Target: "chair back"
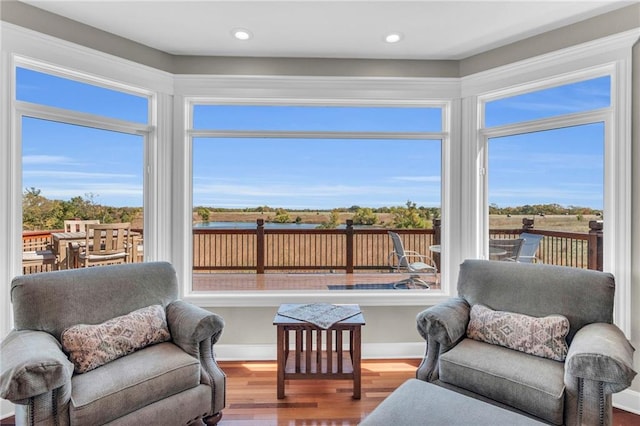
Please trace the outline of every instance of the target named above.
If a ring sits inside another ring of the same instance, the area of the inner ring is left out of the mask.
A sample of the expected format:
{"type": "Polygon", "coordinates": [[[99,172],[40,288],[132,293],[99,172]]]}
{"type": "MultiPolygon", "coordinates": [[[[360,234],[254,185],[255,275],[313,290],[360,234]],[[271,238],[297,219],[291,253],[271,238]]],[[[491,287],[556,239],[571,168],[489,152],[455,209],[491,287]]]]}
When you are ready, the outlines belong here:
{"type": "Polygon", "coordinates": [[[103,256],[116,254],[127,253],[130,246],[129,239],[131,238],[130,223],[93,224],[87,225],[86,240],[86,252],[88,256],[103,256]]]}
{"type": "Polygon", "coordinates": [[[569,319],[570,329],[567,339],[569,344],[577,330],[590,323],[612,323],[615,286],[615,281],[612,274],[604,272],[563,266],[468,259],[461,264],[457,285],[458,295],[466,300],[470,305],[483,304],[494,310],[508,311],[538,317],[556,314],[563,315],[569,319]]]}
{"type": "Polygon", "coordinates": [[[491,239],[489,242],[489,247],[495,249],[499,250],[502,252],[494,257],[498,260],[505,260],[516,261],[521,252],[521,249],[524,242],[525,241],[519,238],[517,239],[491,239]]]}
{"type": "Polygon", "coordinates": [[[391,231],[387,231],[392,240],[394,249],[393,253],[398,261],[398,266],[407,268],[409,266],[408,263],[402,241],[398,233],[393,232],[391,231]]]}
{"type": "Polygon", "coordinates": [[[521,233],[520,238],[524,240],[517,260],[520,262],[529,263],[533,263],[533,259],[534,259],[540,243],[544,236],[543,235],[527,233],[521,233]]]}
{"type": "Polygon", "coordinates": [[[166,262],[141,263],[74,269],[24,275],[13,278],[11,285],[11,297],[15,327],[18,331],[28,329],[48,332],[59,339],[62,332],[65,328],[78,324],[97,324],[147,306],[159,304],[165,307],[178,298],[178,285],[176,273],[172,265],[166,262]]]}
{"type": "Polygon", "coordinates": [[[86,226],[90,224],[99,224],[101,220],[64,220],[64,232],[86,232],[86,226]]]}

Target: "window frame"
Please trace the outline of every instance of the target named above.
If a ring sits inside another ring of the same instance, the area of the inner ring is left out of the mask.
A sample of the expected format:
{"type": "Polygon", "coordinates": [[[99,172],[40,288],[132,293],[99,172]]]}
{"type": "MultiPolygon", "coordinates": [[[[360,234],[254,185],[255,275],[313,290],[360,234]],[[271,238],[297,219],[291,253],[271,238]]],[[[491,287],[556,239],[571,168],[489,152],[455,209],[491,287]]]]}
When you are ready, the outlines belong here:
{"type": "MultiPolygon", "coordinates": [[[[457,95],[457,80],[439,79],[409,79],[282,77],[249,77],[243,78],[210,76],[201,78],[178,77],[176,83],[176,110],[182,111],[182,115],[177,114],[175,124],[177,141],[179,131],[182,144],[182,154],[174,159],[179,162],[175,169],[184,171],[180,175],[183,202],[177,204],[185,206],[179,214],[182,241],[176,243],[180,251],[176,260],[179,277],[183,283],[183,294],[186,299],[202,306],[277,306],[281,303],[303,303],[309,300],[325,300],[332,303],[356,303],[375,306],[415,305],[417,300],[422,304],[436,303],[449,297],[452,293],[451,281],[447,279],[451,269],[447,263],[449,255],[443,253],[441,265],[443,277],[442,289],[421,293],[409,292],[354,291],[344,292],[314,291],[225,291],[196,293],[192,291],[192,172],[191,165],[193,137],[226,137],[233,135],[303,136],[313,137],[344,136],[360,138],[378,136],[401,138],[404,134],[441,140],[441,215],[444,223],[449,223],[450,177],[452,171],[447,162],[450,158],[452,131],[452,99],[457,95]],[[193,106],[202,104],[223,105],[345,106],[367,107],[372,106],[395,107],[442,107],[442,131],[419,133],[392,132],[388,134],[380,132],[292,132],[270,131],[248,132],[209,131],[192,129],[193,106]],[[260,97],[246,95],[251,87],[260,87],[260,97]],[[384,96],[368,99],[376,91],[384,96]]],[[[442,226],[442,246],[449,247],[447,228],[442,226]]]]}
{"type": "MultiPolygon", "coordinates": [[[[22,249],[20,245],[22,229],[22,206],[21,197],[23,192],[22,171],[22,124],[25,117],[113,132],[122,133],[142,137],[143,149],[143,162],[142,166],[143,186],[143,229],[147,229],[149,220],[147,212],[149,203],[153,201],[153,192],[149,190],[151,183],[149,178],[150,174],[149,159],[154,153],[150,141],[155,139],[155,128],[151,125],[72,110],[24,101],[16,100],[17,90],[17,83],[16,72],[17,68],[31,69],[36,71],[93,85],[123,92],[147,98],[148,102],[148,124],[155,120],[152,105],[156,97],[147,90],[136,90],[124,85],[109,82],[101,78],[94,78],[88,75],[64,68],[45,64],[34,60],[16,56],[12,65],[13,84],[12,97],[14,106],[12,127],[13,135],[13,148],[14,157],[13,162],[18,170],[18,176],[14,176],[14,190],[20,201],[15,203],[13,215],[19,225],[20,235],[16,234],[14,246],[19,254],[22,249]]],[[[154,238],[145,236],[145,259],[151,258],[148,251],[154,238]]],[[[15,275],[21,273],[21,266],[17,264],[15,275]]],[[[14,263],[20,260],[17,255],[14,263]]]]}
{"type": "Polygon", "coordinates": [[[472,117],[476,128],[467,128],[467,135],[470,148],[464,161],[475,172],[470,175],[471,187],[476,188],[477,196],[468,203],[468,208],[475,212],[475,219],[467,228],[474,236],[473,249],[479,257],[486,257],[488,249],[488,231],[489,227],[487,173],[487,145],[490,138],[529,131],[538,131],[602,121],[605,127],[604,168],[604,254],[604,271],[611,272],[615,277],[617,285],[614,310],[614,322],[627,334],[631,328],[631,219],[631,182],[632,178],[630,121],[631,107],[631,49],[629,44],[623,48],[620,37],[592,44],[593,48],[571,49],[503,67],[492,76],[476,75],[463,82],[463,93],[467,92],[467,117],[472,117]],[[606,75],[610,76],[610,106],[606,108],[493,127],[484,129],[484,105],[490,101],[606,75]]]}

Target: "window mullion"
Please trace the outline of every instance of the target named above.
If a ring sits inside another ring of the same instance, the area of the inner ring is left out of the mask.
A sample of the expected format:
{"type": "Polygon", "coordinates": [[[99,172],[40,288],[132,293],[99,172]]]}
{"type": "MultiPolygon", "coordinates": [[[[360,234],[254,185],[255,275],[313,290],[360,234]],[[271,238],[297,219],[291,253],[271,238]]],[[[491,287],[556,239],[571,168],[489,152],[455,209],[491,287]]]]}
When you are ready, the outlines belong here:
{"type": "Polygon", "coordinates": [[[130,134],[145,135],[149,133],[153,130],[153,126],[147,125],[90,114],[53,107],[21,101],[16,101],[16,110],[19,114],[30,117],[52,121],[61,122],[81,126],[130,134]]]}

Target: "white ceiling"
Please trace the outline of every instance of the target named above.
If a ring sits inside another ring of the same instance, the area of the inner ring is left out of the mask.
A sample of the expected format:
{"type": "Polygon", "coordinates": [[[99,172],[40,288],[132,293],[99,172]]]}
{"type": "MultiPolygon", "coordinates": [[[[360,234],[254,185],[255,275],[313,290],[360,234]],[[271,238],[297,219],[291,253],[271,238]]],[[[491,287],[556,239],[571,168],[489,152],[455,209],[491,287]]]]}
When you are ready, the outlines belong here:
{"type": "Polygon", "coordinates": [[[25,3],[172,54],[182,55],[282,57],[366,58],[457,60],[629,5],[638,1],[601,1],[591,0],[569,1],[548,0],[474,1],[346,1],[342,0],[326,1],[299,0],[295,1],[140,0],[136,1],[104,0],[20,0],[25,3]],[[253,38],[247,41],[235,40],[230,33],[237,27],[251,30],[253,38]],[[403,40],[395,44],[384,43],[383,38],[389,32],[403,33],[403,40]]]}

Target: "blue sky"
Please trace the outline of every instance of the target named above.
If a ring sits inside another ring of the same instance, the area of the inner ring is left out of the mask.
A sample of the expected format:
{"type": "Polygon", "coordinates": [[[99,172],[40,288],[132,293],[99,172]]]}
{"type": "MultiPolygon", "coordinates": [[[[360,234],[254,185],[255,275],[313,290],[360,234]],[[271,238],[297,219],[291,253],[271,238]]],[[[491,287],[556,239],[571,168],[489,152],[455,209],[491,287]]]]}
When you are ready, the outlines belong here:
{"type": "MultiPolygon", "coordinates": [[[[440,207],[441,167],[441,144],[438,140],[247,138],[195,138],[193,148],[194,205],[235,208],[267,205],[292,209],[327,209],[357,205],[375,207],[404,205],[409,200],[428,207],[440,207]]],[[[143,137],[86,128],[25,117],[23,123],[23,188],[39,188],[45,197],[56,199],[91,196],[97,203],[116,206],[142,206],[143,137]]],[[[586,126],[494,139],[489,142],[489,202],[502,206],[554,203],[602,208],[603,174],[603,125],[586,126]]],[[[440,111],[433,108],[292,107],[201,106],[196,109],[194,127],[199,129],[231,130],[440,132],[440,111]]],[[[147,122],[147,99],[95,87],[19,68],[17,99],[143,123],[147,122]]],[[[492,126],[604,107],[609,104],[608,77],[493,102],[487,106],[487,124],[492,126]]]]}

